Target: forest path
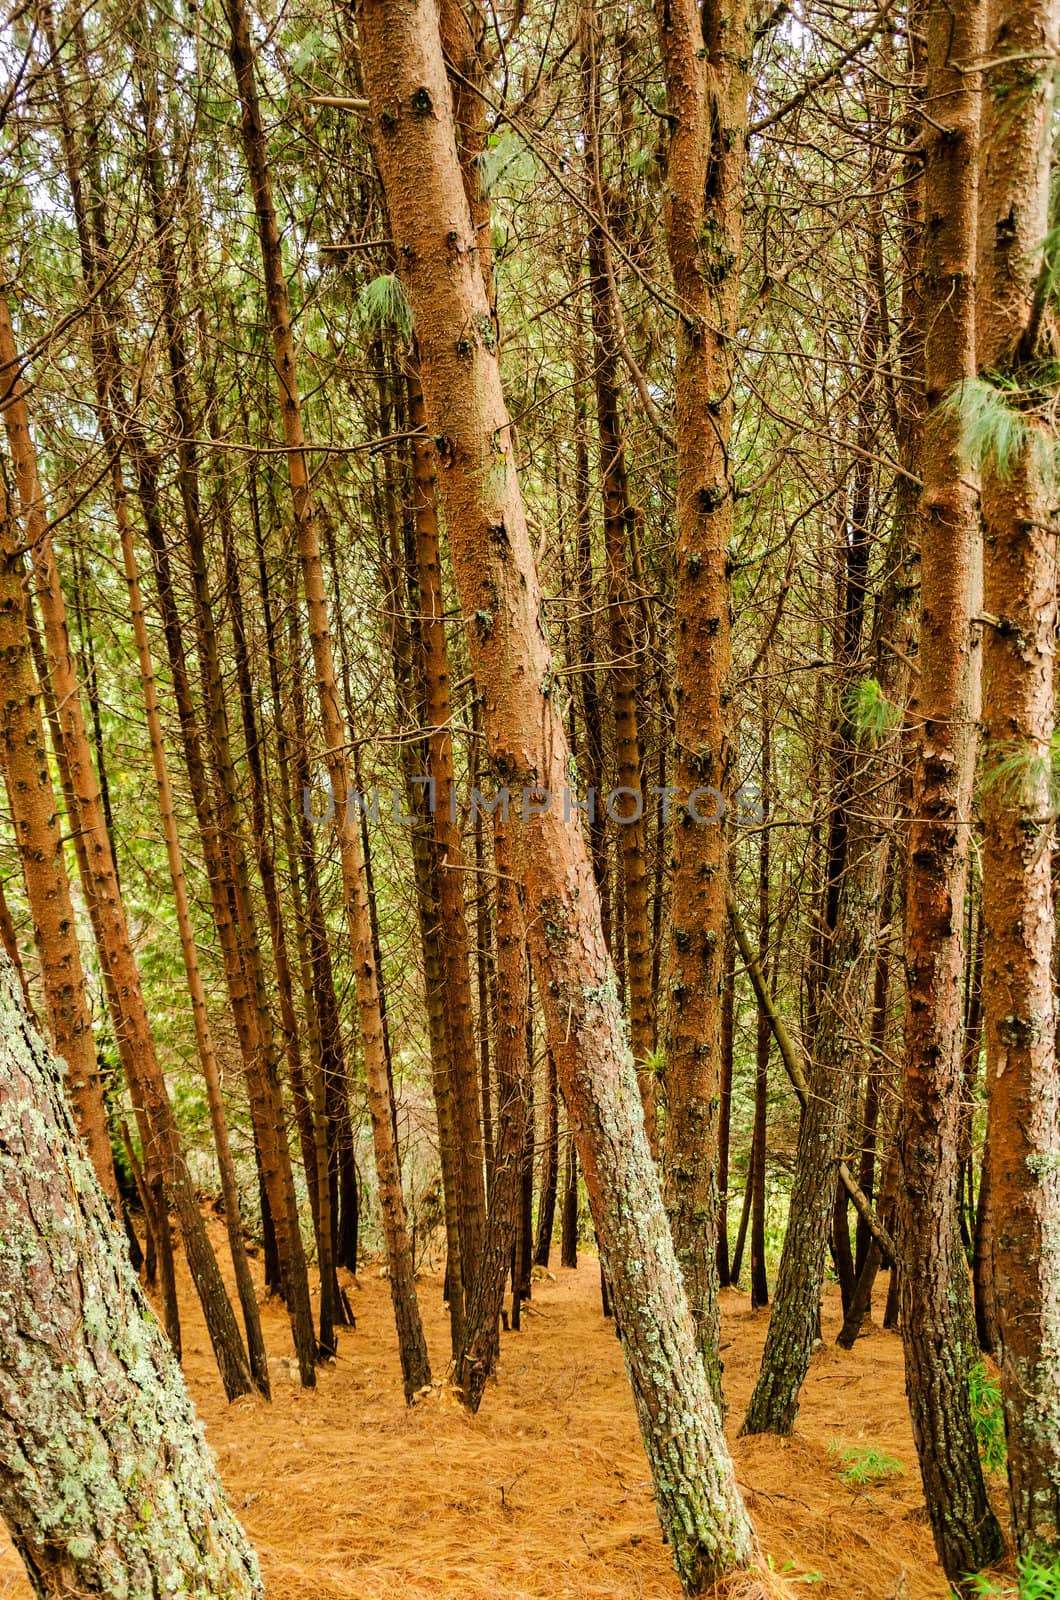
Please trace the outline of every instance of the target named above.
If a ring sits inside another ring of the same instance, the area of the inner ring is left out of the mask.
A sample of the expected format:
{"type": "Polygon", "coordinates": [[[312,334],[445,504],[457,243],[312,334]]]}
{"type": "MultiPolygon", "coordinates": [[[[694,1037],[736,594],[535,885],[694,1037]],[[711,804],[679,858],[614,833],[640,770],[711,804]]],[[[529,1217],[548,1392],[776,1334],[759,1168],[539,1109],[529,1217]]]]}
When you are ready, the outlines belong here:
{"type": "MultiPolygon", "coordinates": [[[[253,1399],[226,1406],[186,1278],[182,1278],[186,1372],[233,1503],[261,1557],[269,1600],[658,1600],[676,1600],[680,1591],[659,1533],[618,1343],[600,1313],[598,1262],[585,1254],[578,1269],[538,1280],[521,1333],[504,1335],[500,1383],[489,1385],[479,1417],[469,1419],[443,1386],[409,1411],[402,1403],[388,1285],[370,1265],[350,1292],[359,1327],[341,1334],[339,1361],[321,1372],[315,1394],[299,1389],[284,1313],[271,1303],[263,1312],[276,1396],[271,1406],[253,1399]]],[[[924,1515],[903,1386],[901,1341],[874,1328],[848,1355],[831,1344],[839,1325],[838,1295],[830,1289],[824,1313],[825,1345],[815,1356],[795,1437],[733,1440],[738,1473],[764,1550],[808,1594],[844,1600],[942,1600],[947,1594],[924,1515]],[[902,1474],[881,1485],[854,1489],[840,1481],[840,1449],[871,1447],[902,1464],[902,1474]]],[[[725,1375],[731,1436],[736,1433],[757,1368],[769,1313],[751,1313],[746,1294],[723,1294],[725,1375]]],[[[448,1336],[438,1277],[418,1280],[433,1360],[442,1369],[448,1336]]],[[[0,1600],[29,1600],[30,1590],[0,1529],[0,1600]]],[[[211,1221],[215,1246],[222,1257],[222,1229],[211,1221]]]]}

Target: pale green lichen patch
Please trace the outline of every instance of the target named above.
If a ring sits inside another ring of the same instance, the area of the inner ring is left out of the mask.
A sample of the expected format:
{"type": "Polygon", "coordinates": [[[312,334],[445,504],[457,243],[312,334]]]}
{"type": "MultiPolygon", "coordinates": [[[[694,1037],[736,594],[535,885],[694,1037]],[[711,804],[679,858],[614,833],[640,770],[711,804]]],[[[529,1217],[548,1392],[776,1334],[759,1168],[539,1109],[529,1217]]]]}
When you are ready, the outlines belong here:
{"type": "Polygon", "coordinates": [[[20,997],[6,961],[0,960],[0,1510],[31,1571],[47,1580],[47,1592],[91,1593],[113,1600],[259,1600],[263,1593],[255,1559],[231,1511],[175,1360],[128,1264],[126,1249],[71,1120],[56,1061],[23,1020],[20,997]]]}

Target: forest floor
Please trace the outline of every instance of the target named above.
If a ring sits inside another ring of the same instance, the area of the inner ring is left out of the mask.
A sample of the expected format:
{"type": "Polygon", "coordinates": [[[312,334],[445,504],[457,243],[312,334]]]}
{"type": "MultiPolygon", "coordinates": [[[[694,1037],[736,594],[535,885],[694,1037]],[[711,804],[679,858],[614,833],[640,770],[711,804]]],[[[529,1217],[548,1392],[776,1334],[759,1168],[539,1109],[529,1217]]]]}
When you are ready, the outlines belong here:
{"type": "MultiPolygon", "coordinates": [[[[367,1267],[350,1291],[358,1328],[341,1333],[338,1362],[321,1371],[315,1393],[299,1389],[282,1309],[271,1303],[264,1312],[275,1399],[225,1405],[205,1335],[184,1283],[186,1373],[232,1501],[259,1554],[270,1600],[675,1600],[680,1592],[662,1543],[618,1343],[600,1311],[598,1261],[586,1253],[576,1271],[559,1269],[537,1281],[522,1331],[504,1336],[499,1381],[488,1388],[480,1413],[471,1419],[443,1385],[410,1410],[402,1404],[388,1286],[377,1267],[367,1267]]],[[[834,1347],[839,1301],[830,1290],[823,1317],[825,1345],[816,1353],[793,1438],[734,1438],[757,1370],[769,1313],[750,1311],[748,1296],[729,1290],[723,1294],[725,1383],[737,1473],[765,1553],[797,1592],[844,1600],[943,1600],[947,1593],[926,1522],[904,1394],[900,1339],[873,1327],[848,1355],[834,1347]],[[875,1451],[902,1469],[884,1483],[850,1486],[840,1478],[845,1450],[875,1451]]],[[[438,1278],[427,1275],[418,1282],[428,1336],[438,1369],[444,1370],[447,1331],[438,1278]]],[[[0,1598],[26,1600],[31,1594],[7,1540],[0,1549],[0,1598]]]]}

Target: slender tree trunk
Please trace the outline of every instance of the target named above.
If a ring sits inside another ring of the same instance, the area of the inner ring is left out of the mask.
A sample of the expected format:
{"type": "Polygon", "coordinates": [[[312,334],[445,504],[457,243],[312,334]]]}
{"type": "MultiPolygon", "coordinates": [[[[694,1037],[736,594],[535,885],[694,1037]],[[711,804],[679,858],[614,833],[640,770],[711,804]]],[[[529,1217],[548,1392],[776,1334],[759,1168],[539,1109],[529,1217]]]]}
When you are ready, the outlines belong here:
{"type": "MultiPolygon", "coordinates": [[[[411,439],[414,492],[413,508],[420,617],[419,630],[427,730],[428,773],[431,779],[438,920],[446,988],[446,1013],[449,1043],[449,1092],[459,1179],[460,1254],[464,1284],[470,1284],[478,1272],[485,1221],[484,1167],[468,952],[462,844],[458,822],[451,726],[452,718],[441,575],[434,445],[425,432],[411,439]]],[[[414,431],[424,427],[423,399],[417,375],[410,369],[408,380],[409,426],[414,431]]]]}
{"type": "Polygon", "coordinates": [[[556,1068],[551,1052],[547,1052],[543,1152],[539,1194],[537,1232],[533,1255],[534,1264],[548,1268],[554,1226],[559,1170],[559,1098],[556,1068]]]}
{"type": "MultiPolygon", "coordinates": [[[[134,1099],[146,1121],[150,1138],[149,1161],[161,1174],[180,1223],[189,1267],[199,1297],[228,1398],[249,1392],[252,1381],[243,1344],[199,1210],[164,1079],[156,1055],[102,811],[69,644],[66,614],[30,432],[22,379],[15,380],[3,411],[26,540],[30,550],[44,622],[51,679],[57,707],[61,739],[76,811],[73,819],[83,835],[83,857],[89,876],[85,886],[112,1008],[114,1027],[134,1099]]],[[[0,370],[20,371],[6,298],[0,294],[0,370]]]]}
{"type": "MultiPolygon", "coordinates": [[[[750,1264],[752,1309],[763,1309],[770,1303],[765,1260],[766,1165],[769,1055],[772,1036],[768,1018],[759,1006],[756,1019],[756,1050],[751,1185],[750,1264]]],[[[759,888],[758,949],[763,976],[768,982],[770,929],[770,862],[771,732],[767,697],[763,693],[761,729],[761,782],[760,787],[761,829],[759,836],[759,888]]]]}
{"type": "Polygon", "coordinates": [[[719,1286],[724,1289],[735,1284],[730,1261],[729,1236],[729,1190],[731,1174],[730,1144],[735,1027],[735,943],[731,929],[727,926],[725,934],[726,947],[721,1016],[721,1069],[718,1142],[718,1188],[719,1194],[717,1264],[719,1286]]]}
{"type": "Polygon", "coordinates": [[[973,1248],[973,1307],[978,1341],[980,1350],[996,1358],[1000,1343],[993,1268],[994,1250],[994,1231],[988,1134],[986,1147],[984,1151],[977,1202],[973,1248]]]}
{"type": "Polygon", "coordinates": [[[301,414],[295,344],[291,328],[286,280],[269,170],[248,13],[242,0],[227,0],[231,61],[240,99],[242,141],[253,194],[264,273],[279,407],[281,411],[300,562],[340,856],[346,914],[356,979],[366,1076],[391,1290],[406,1399],[430,1383],[430,1366],[417,1301],[397,1145],[394,1130],[380,1000],[360,832],[352,810],[345,728],[340,710],[322,564],[301,414]]]}
{"type": "Polygon", "coordinates": [[[578,1172],[576,1144],[573,1133],[568,1124],[562,1213],[561,1266],[573,1269],[578,1266],[578,1172]]]}
{"type": "Polygon", "coordinates": [[[101,1184],[113,1204],[119,1203],[106,1113],[60,830],[58,810],[49,768],[39,686],[36,682],[28,634],[24,568],[17,526],[5,487],[0,486],[0,660],[3,690],[0,753],[13,825],[31,913],[53,1049],[67,1063],[65,1082],[75,1119],[101,1184]]]}
{"type": "MultiPolygon", "coordinates": [[[[989,1093],[989,1199],[993,1220],[993,1274],[1014,1540],[1018,1554],[1054,1561],[1060,1553],[1060,1410],[1056,1402],[1060,1352],[1060,1080],[1057,1069],[1053,944],[1051,753],[1054,747],[1054,657],[1057,620],[1055,492],[1044,480],[1034,422],[1007,471],[994,456],[985,462],[982,505],[985,537],[984,730],[986,755],[983,812],[984,989],[989,1093]],[[1007,781],[996,769],[1005,763],[1020,770],[1007,781]]],[[[979,213],[979,368],[1041,406],[1051,431],[1055,389],[1050,375],[1055,333],[1046,331],[1054,268],[1047,250],[1056,59],[1060,46],[1060,15],[1051,0],[995,0],[990,7],[983,102],[983,177],[979,213]]]]}
{"type": "Polygon", "coordinates": [[[62,1085],[63,1070],[24,1015],[14,974],[0,961],[0,1137],[6,1154],[0,1173],[6,1245],[0,1270],[0,1363],[6,1376],[0,1414],[0,1510],[37,1596],[180,1593],[225,1596],[225,1600],[264,1600],[256,1561],[229,1507],[179,1371],[128,1263],[126,1246],[68,1113],[62,1085]]]}
{"type": "MultiPolygon", "coordinates": [[[[477,683],[483,692],[487,743],[493,772],[509,790],[561,795],[569,777],[566,735],[551,695],[551,661],[540,619],[540,599],[487,301],[473,247],[474,231],[462,185],[436,13],[422,1],[362,0],[358,23],[373,135],[399,262],[417,330],[427,418],[439,444],[439,482],[477,683]]],[[[565,823],[560,808],[529,807],[523,871],[528,904],[534,907],[529,940],[549,1041],[577,1133],[581,1161],[605,1264],[611,1277],[631,1381],[662,1520],[683,1584],[693,1593],[752,1556],[752,1537],[695,1339],[653,1165],[602,928],[594,877],[582,834],[565,823]]]]}
{"type": "MultiPolygon", "coordinates": [[[[529,1107],[529,1065],[526,1022],[528,982],[524,896],[518,877],[521,864],[515,857],[514,825],[506,825],[499,814],[495,818],[494,843],[497,919],[497,1134],[493,1186],[480,1269],[468,1292],[465,1338],[456,1369],[464,1396],[472,1411],[478,1410],[486,1380],[496,1361],[499,1345],[497,1332],[517,1231],[521,1197],[524,1149],[529,1107]]],[[[513,1312],[518,1308],[518,1293],[513,1302],[513,1312]]]]}
{"type": "MultiPolygon", "coordinates": [[[[582,56],[583,118],[588,157],[591,218],[588,229],[589,288],[593,337],[610,649],[609,679],[613,697],[617,789],[611,803],[618,826],[617,848],[621,871],[621,897],[629,994],[630,1031],[649,1139],[656,1148],[656,1082],[650,1065],[655,1029],[648,886],[643,754],[638,709],[640,654],[634,628],[629,546],[635,513],[630,500],[618,384],[618,344],[608,258],[606,202],[602,182],[599,131],[598,44],[591,7],[584,8],[582,56]]],[[[604,795],[597,793],[596,806],[603,805],[604,795]]]]}
{"type": "MultiPolygon", "coordinates": [[[[255,1290],[244,1244],[236,1178],[221,1090],[220,1074],[208,1018],[206,995],[200,968],[187,891],[172,788],[165,754],[154,670],[132,533],[126,514],[118,514],[120,540],[142,686],[153,767],[193,1021],[217,1157],[228,1241],[246,1331],[252,1373],[259,1390],[269,1397],[268,1365],[255,1290]]],[[[124,513],[124,496],[117,503],[124,513]]]]}
{"type": "Polygon", "coordinates": [[[978,595],[977,504],[970,466],[960,449],[958,419],[946,408],[954,389],[975,375],[974,286],[979,94],[969,67],[982,54],[985,5],[975,0],[956,13],[942,0],[933,0],[927,15],[927,55],[924,94],[925,191],[924,298],[926,419],[920,511],[921,599],[920,673],[909,708],[913,785],[905,890],[906,1032],[900,1131],[899,1221],[901,1318],[910,1406],[926,1501],[940,1561],[954,1583],[988,1563],[1001,1550],[1001,1534],[986,1497],[968,1396],[968,1279],[957,1225],[957,1148],[960,1112],[963,930],[979,663],[970,626],[978,595]]]}

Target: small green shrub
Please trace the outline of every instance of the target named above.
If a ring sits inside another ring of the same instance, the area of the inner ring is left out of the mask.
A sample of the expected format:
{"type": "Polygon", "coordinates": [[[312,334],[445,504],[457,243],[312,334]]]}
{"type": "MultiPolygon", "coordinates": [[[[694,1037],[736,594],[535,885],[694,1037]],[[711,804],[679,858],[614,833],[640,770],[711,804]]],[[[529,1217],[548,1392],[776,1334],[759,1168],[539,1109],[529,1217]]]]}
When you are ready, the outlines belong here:
{"type": "Polygon", "coordinates": [[[840,1457],[839,1479],[849,1487],[862,1488],[879,1484],[904,1474],[904,1468],[900,1461],[870,1446],[844,1446],[834,1440],[829,1449],[840,1457]]]}
{"type": "Polygon", "coordinates": [[[1020,1558],[1017,1567],[1017,1576],[1015,1580],[982,1574],[975,1574],[966,1579],[965,1590],[983,1600],[1060,1600],[1060,1558],[1056,1557],[1049,1559],[1031,1554],[1020,1558]]]}
{"type": "Polygon", "coordinates": [[[969,1396],[980,1456],[983,1464],[988,1471],[999,1471],[1004,1468],[1007,1456],[1002,1401],[998,1380],[988,1370],[984,1362],[979,1362],[971,1370],[969,1376],[969,1396]]]}

